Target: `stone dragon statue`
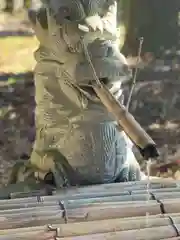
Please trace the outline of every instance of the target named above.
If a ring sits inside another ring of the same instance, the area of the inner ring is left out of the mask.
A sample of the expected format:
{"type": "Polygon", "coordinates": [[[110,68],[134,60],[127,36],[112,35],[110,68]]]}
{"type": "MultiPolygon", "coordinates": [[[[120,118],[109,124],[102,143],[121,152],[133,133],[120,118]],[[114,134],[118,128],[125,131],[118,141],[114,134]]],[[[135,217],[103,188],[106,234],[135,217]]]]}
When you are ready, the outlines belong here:
{"type": "Polygon", "coordinates": [[[14,184],[32,179],[37,183],[43,182],[60,187],[66,187],[70,185],[81,185],[141,180],[143,175],[140,170],[140,167],[132,151],[132,143],[123,131],[119,131],[113,117],[103,105],[92,88],[91,83],[94,79],[82,47],[82,40],[86,47],[97,75],[99,79],[119,101],[123,102],[123,95],[121,86],[122,82],[127,81],[131,78],[131,71],[128,66],[126,59],[120,52],[116,42],[117,38],[117,25],[116,21],[117,7],[117,2],[113,0],[44,0],[40,8],[36,9],[30,9],[29,16],[32,26],[39,41],[39,47],[35,54],[35,58],[37,62],[35,69],[35,90],[36,110],[35,114],[36,128],[36,138],[31,157],[27,163],[17,163],[12,172],[9,183],[14,184]]]}

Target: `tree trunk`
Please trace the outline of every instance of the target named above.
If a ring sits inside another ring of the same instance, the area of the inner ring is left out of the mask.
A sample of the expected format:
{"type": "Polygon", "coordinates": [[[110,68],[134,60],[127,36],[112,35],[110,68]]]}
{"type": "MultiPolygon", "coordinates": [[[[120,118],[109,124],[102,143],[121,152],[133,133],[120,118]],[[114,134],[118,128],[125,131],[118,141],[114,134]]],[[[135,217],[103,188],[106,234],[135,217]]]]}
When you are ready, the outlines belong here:
{"type": "Polygon", "coordinates": [[[144,37],[144,43],[143,52],[152,52],[157,55],[164,49],[171,49],[178,46],[179,25],[178,20],[179,14],[180,4],[179,0],[171,0],[173,1],[165,0],[129,0],[130,2],[128,9],[125,10],[128,17],[128,21],[126,38],[125,43],[123,47],[123,52],[126,54],[136,54],[138,47],[138,40],[140,37],[144,37]]]}

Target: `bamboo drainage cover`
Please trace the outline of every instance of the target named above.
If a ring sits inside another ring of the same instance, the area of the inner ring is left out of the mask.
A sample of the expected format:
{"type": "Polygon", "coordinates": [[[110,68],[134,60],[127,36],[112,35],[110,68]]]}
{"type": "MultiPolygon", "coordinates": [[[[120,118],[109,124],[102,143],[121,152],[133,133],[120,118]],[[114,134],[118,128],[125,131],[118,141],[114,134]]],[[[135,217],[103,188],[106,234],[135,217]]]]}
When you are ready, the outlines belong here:
{"type": "Polygon", "coordinates": [[[110,184],[98,185],[86,187],[68,189],[54,192],[52,196],[23,197],[23,194],[14,194],[13,197],[17,196],[22,198],[17,198],[6,200],[0,200],[0,240],[63,240],[99,240],[103,239],[112,240],[128,239],[145,240],[157,240],[161,239],[172,240],[180,239],[180,181],[159,180],[151,181],[150,188],[150,199],[147,203],[146,181],[110,184]],[[150,214],[147,219],[146,213],[150,214]]]}

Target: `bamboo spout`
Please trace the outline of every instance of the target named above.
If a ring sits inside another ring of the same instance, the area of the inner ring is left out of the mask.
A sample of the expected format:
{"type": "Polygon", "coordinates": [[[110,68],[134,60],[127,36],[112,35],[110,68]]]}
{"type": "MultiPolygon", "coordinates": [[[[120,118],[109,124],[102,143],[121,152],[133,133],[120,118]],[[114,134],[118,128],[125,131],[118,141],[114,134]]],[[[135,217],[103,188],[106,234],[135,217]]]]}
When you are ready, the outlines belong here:
{"type": "Polygon", "coordinates": [[[115,99],[115,98],[106,87],[106,86],[102,84],[99,85],[94,83],[93,88],[100,99],[109,112],[111,112],[115,117],[117,121],[124,131],[129,137],[135,145],[139,147],[141,153],[146,160],[150,158],[155,158],[159,156],[159,154],[156,148],[156,144],[153,140],[140,125],[135,119],[129,111],[119,102],[115,99]]]}

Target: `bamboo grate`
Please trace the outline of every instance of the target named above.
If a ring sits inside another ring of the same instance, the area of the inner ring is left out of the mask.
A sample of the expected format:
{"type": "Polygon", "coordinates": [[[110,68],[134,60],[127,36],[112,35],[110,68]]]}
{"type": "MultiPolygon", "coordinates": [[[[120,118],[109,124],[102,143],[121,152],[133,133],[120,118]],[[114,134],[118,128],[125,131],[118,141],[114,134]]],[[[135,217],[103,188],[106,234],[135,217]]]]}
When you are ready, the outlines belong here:
{"type": "Polygon", "coordinates": [[[161,239],[172,240],[180,239],[180,181],[160,179],[151,181],[149,190],[150,198],[148,202],[147,187],[147,181],[108,184],[69,189],[53,192],[52,196],[42,196],[38,195],[33,197],[20,195],[16,198],[14,194],[10,200],[0,200],[0,240],[62,240],[101,240],[105,239],[110,240],[130,239],[135,240],[157,240],[161,239]]]}

